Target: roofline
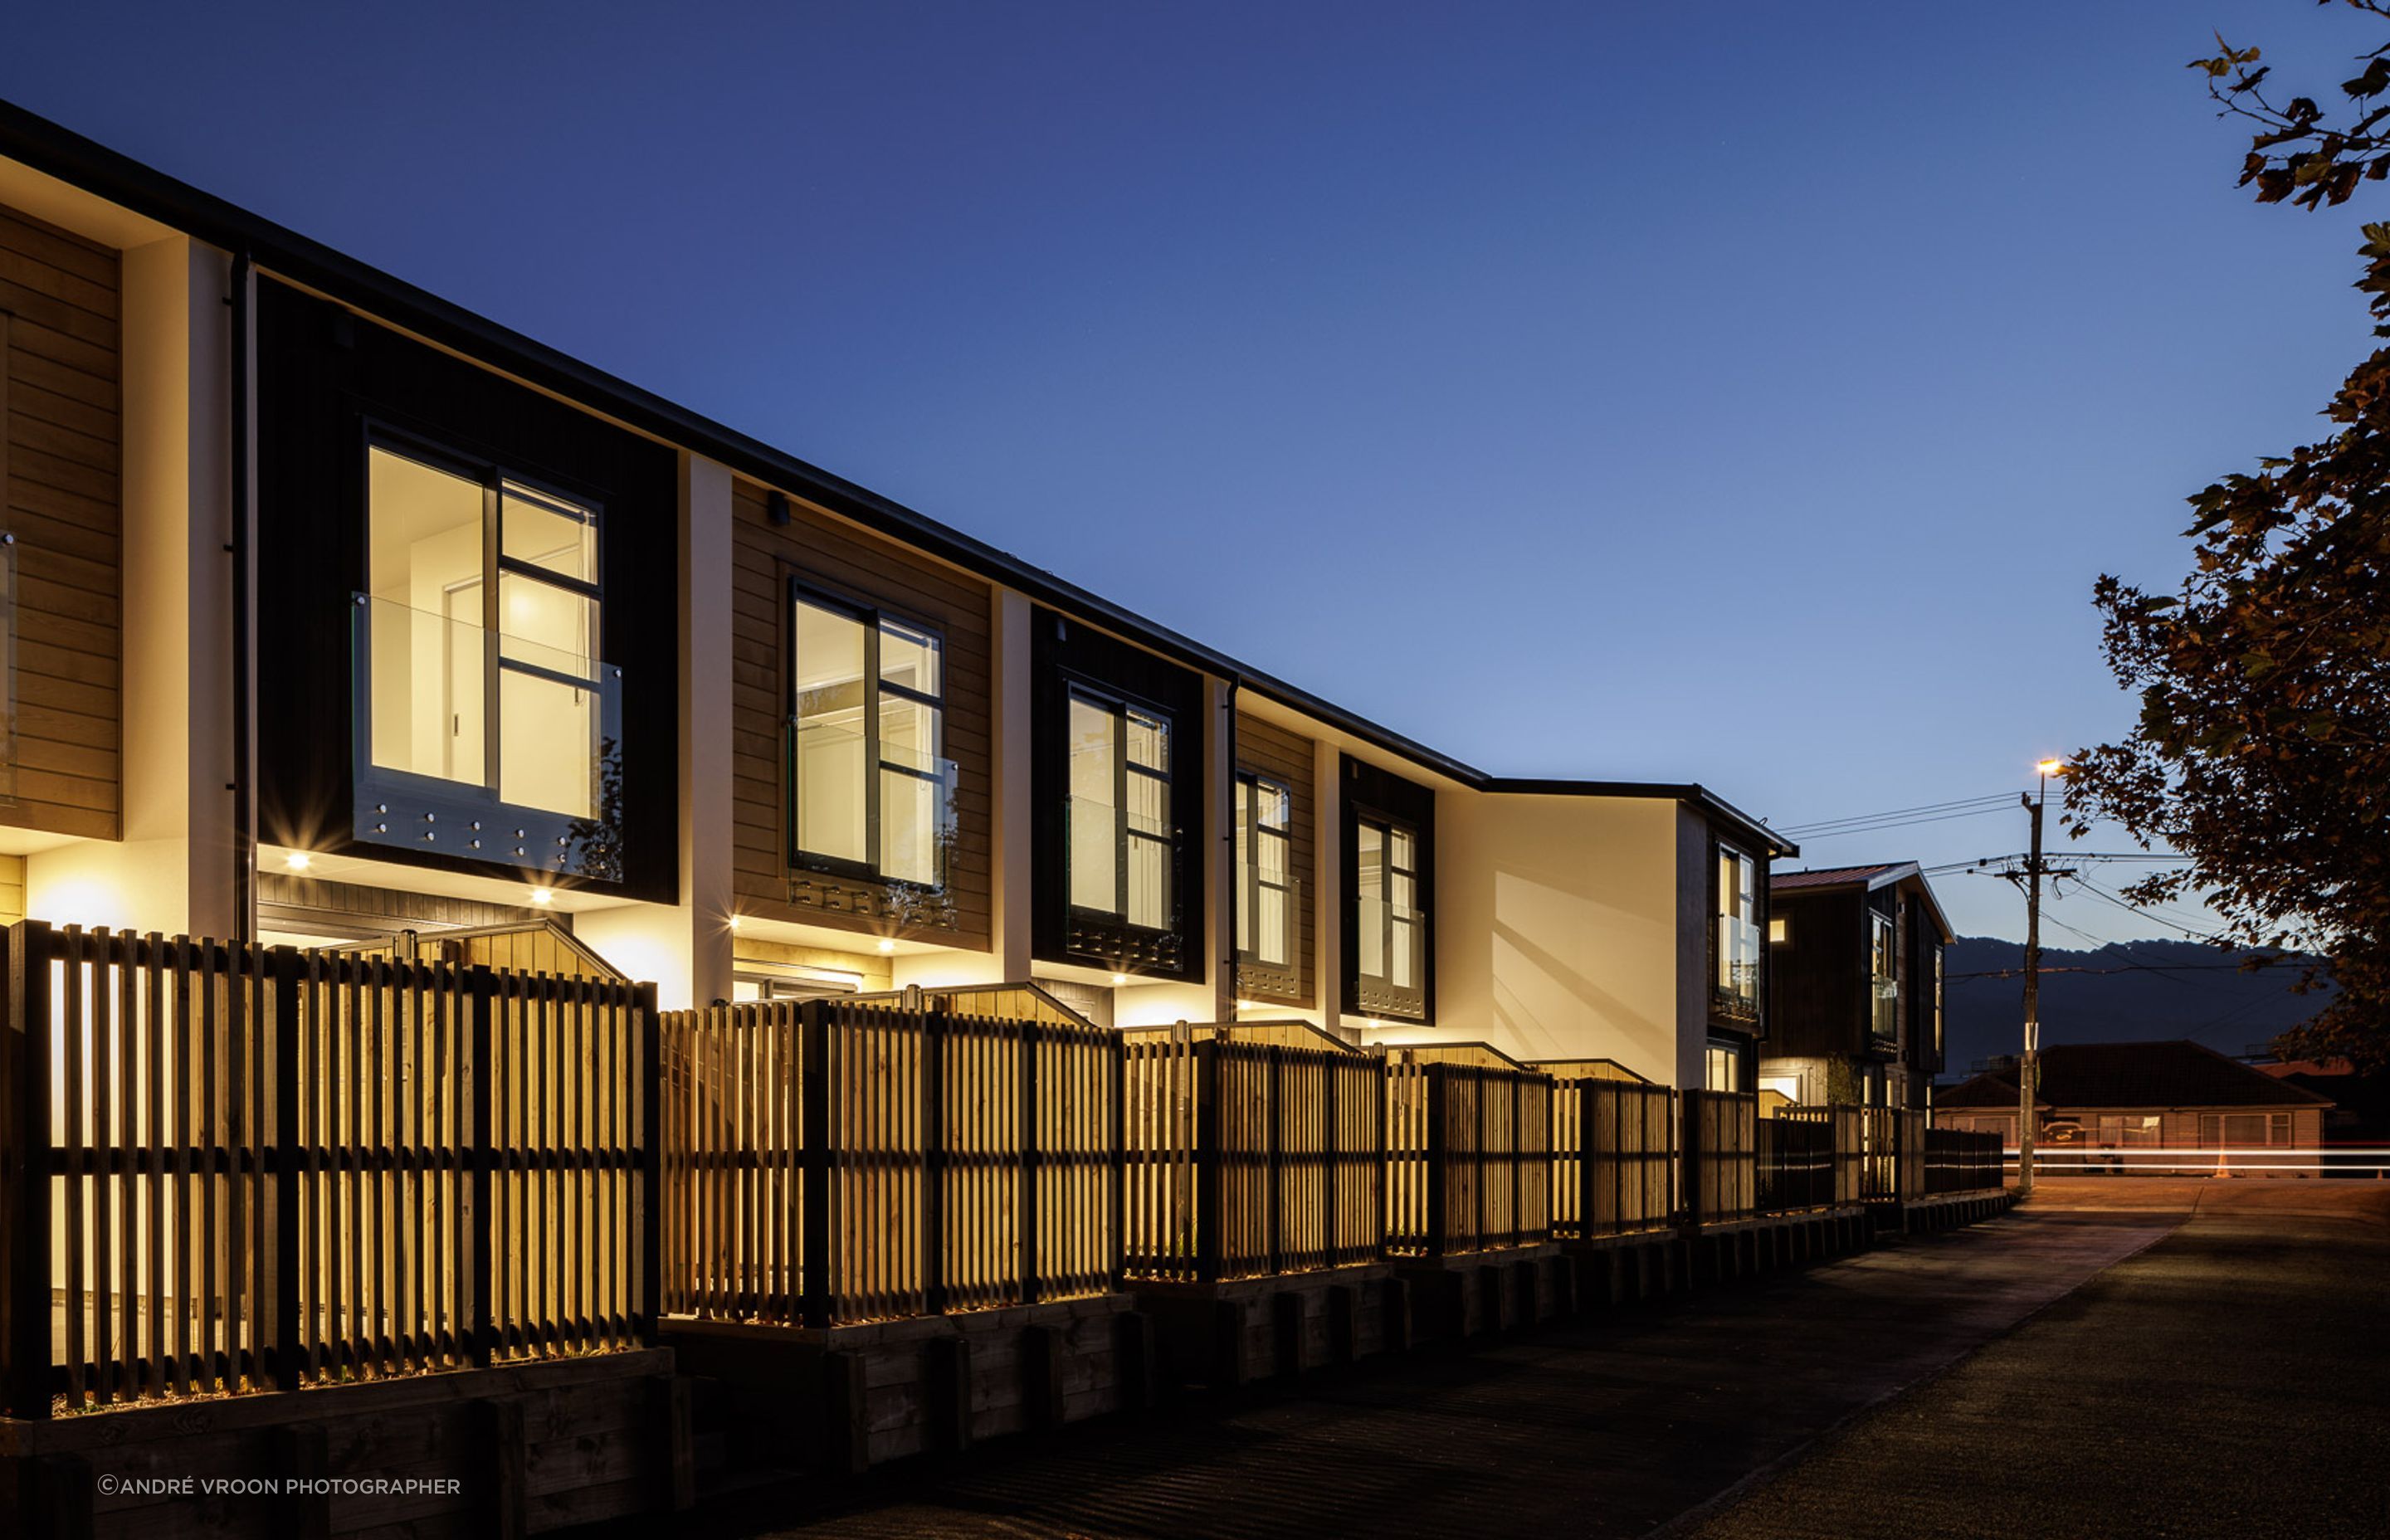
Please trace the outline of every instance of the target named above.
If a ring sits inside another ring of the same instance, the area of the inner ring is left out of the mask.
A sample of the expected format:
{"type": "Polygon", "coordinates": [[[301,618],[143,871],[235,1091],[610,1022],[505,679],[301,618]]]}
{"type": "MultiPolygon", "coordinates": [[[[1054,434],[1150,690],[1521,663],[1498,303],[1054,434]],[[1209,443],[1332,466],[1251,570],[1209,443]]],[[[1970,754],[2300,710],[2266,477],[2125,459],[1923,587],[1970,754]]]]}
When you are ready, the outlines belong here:
{"type": "MultiPolygon", "coordinates": [[[[1805,885],[1787,892],[1829,892],[1850,887],[1864,887],[1868,892],[1915,876],[1946,943],[1956,940],[1955,933],[1919,862],[1909,861],[1879,864],[1875,875],[1862,881],[1856,878],[1844,881],[1805,885]]],[[[1797,871],[1771,875],[1771,897],[1774,892],[1776,877],[1794,877],[1805,874],[1797,871]]]]}
{"type": "Polygon", "coordinates": [[[158,170],[0,98],[0,155],[232,253],[247,253],[263,267],[681,448],[704,455],[755,481],[802,494],[842,517],[1128,636],[1182,663],[1233,681],[1432,772],[1477,787],[1491,778],[1484,772],[1153,622],[960,531],[158,170]]]}
{"type": "Polygon", "coordinates": [[[1797,857],[1799,846],[1699,783],[1656,783],[1527,777],[1483,776],[1478,789],[1494,794],[1659,798],[1697,805],[1767,846],[1770,858],[1797,857]]]}

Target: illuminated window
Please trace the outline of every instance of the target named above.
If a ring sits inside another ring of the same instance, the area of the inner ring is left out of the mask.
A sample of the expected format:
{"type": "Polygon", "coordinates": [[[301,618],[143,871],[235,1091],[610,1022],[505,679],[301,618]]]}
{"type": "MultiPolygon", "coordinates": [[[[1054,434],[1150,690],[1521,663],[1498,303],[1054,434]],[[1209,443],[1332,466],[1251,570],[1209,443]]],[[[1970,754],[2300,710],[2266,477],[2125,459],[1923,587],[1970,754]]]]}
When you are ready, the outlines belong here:
{"type": "Polygon", "coordinates": [[[1420,907],[1419,844],[1415,830],[1391,821],[1362,815],[1356,820],[1356,926],[1354,941],[1358,978],[1402,993],[1424,990],[1424,915],[1420,907]]]}
{"type": "Polygon", "coordinates": [[[1870,969],[1871,1033],[1877,1043],[1895,1043],[1898,1037],[1897,1016],[1898,993],[1896,928],[1891,917],[1870,912],[1870,969]]]}
{"type": "Polygon", "coordinates": [[[599,817],[608,745],[604,738],[612,672],[598,662],[601,612],[597,508],[508,478],[496,468],[377,442],[367,449],[367,591],[358,605],[367,644],[360,649],[367,767],[429,784],[426,806],[436,816],[445,794],[578,821],[599,817]]]}
{"type": "Polygon", "coordinates": [[[1156,713],[1073,687],[1068,710],[1068,889],[1072,907],[1144,929],[1167,930],[1176,924],[1174,877],[1176,833],[1170,812],[1170,723],[1156,713]]]}
{"type": "Polygon", "coordinates": [[[1709,1039],[1705,1053],[1703,1088],[1712,1091],[1737,1092],[1743,1090],[1743,1052],[1741,1045],[1730,1040],[1715,1038],[1709,1039]]]}
{"type": "Polygon", "coordinates": [[[1788,918],[1772,917],[1768,923],[1768,939],[1771,943],[1784,943],[1790,940],[1790,927],[1788,918]]]}
{"type": "Polygon", "coordinates": [[[1715,876],[1716,916],[1713,941],[1714,960],[1713,1004],[1727,1014],[1755,1019],[1760,1007],[1761,948],[1756,890],[1756,862],[1738,850],[1721,844],[1716,847],[1715,876]]]}
{"type": "Polygon", "coordinates": [[[1297,908],[1291,844],[1291,793],[1284,785],[1258,776],[1240,775],[1235,789],[1236,942],[1239,962],[1268,969],[1289,969],[1293,965],[1297,908]]]}
{"type": "Polygon", "coordinates": [[[793,738],[792,829],[795,864],[928,886],[942,884],[953,835],[954,765],[943,757],[943,640],[935,633],[874,611],[798,590],[793,594],[790,721],[793,738]]]}

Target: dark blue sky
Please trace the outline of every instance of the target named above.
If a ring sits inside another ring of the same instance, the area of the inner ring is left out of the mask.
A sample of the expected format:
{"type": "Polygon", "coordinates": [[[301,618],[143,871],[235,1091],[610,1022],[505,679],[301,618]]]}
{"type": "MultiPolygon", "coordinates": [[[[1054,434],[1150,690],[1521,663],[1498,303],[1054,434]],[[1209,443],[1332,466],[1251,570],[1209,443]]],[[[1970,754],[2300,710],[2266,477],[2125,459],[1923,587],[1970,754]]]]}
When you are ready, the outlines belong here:
{"type": "MultiPolygon", "coordinates": [[[[133,6],[86,2],[10,16],[0,95],[888,494],[1457,755],[1501,773],[1699,780],[1781,826],[2018,788],[2032,759],[2121,730],[2130,713],[2099,661],[2088,584],[2101,569],[2170,584],[2183,565],[2184,494],[2314,432],[2314,412],[2368,343],[2349,215],[2255,208],[2231,183],[2246,134],[2217,121],[2185,64],[2218,27],[2321,91],[2373,37],[2361,19],[2305,4],[1530,6],[133,6]]],[[[1969,857],[2022,848],[2021,813],[1808,844],[1811,861],[1969,857]]],[[[1941,885],[1962,930],[2015,934],[2022,922],[2006,885],[1959,877],[1941,885]]],[[[2057,913],[2097,936],[2156,931],[2088,898],[2057,913]]]]}

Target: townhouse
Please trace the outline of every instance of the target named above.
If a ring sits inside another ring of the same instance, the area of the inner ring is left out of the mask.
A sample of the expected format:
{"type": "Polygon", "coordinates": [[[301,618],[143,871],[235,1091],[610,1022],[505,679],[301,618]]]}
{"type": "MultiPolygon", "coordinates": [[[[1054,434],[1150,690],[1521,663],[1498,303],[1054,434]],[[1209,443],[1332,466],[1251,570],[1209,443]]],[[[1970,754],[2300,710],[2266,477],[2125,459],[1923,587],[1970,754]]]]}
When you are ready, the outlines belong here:
{"type": "Polygon", "coordinates": [[[1835,1102],[1905,1108],[1928,1107],[1933,1078],[1943,1070],[1943,956],[1953,933],[1927,879],[1915,861],[1781,872],[1770,881],[1769,1039],[1759,1065],[1760,1088],[1778,1092],[1796,1105],[1835,1102]]]}
{"type": "Polygon", "coordinates": [[[0,446],[5,446],[8,798],[0,807],[0,899],[50,922],[395,951],[506,939],[513,960],[655,981],[662,1006],[1034,980],[1099,1025],[1296,1019],[1364,1045],[1483,1041],[1522,1060],[1606,1059],[1657,1083],[1750,1091],[1768,1022],[1769,863],[1793,847],[1703,786],[1509,779],[1406,738],[887,500],[15,109],[0,107],[0,446]]]}

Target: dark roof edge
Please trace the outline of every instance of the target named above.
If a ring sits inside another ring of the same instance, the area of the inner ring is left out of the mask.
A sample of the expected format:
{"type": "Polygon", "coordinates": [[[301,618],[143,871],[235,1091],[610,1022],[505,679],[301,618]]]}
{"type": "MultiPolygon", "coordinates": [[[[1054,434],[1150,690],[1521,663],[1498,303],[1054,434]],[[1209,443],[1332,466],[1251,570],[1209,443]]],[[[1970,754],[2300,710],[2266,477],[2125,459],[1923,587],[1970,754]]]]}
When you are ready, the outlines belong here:
{"type": "Polygon", "coordinates": [[[1488,792],[1524,795],[1662,798],[1696,805],[1767,846],[1771,858],[1798,856],[1799,846],[1698,783],[1654,783],[1524,777],[1484,776],[1479,789],[1488,792]]]}
{"type": "Polygon", "coordinates": [[[1130,637],[1184,664],[1232,680],[1431,771],[1476,786],[1488,779],[1484,772],[1176,633],[961,532],[259,215],[191,186],[6,100],[0,100],[0,155],[228,251],[246,252],[267,268],[687,450],[704,455],[750,478],[805,495],[840,515],[1130,637]]]}
{"type": "MultiPolygon", "coordinates": [[[[1869,892],[1915,877],[1947,943],[1956,941],[1955,931],[1919,862],[1909,860],[1877,864],[1874,868],[1875,875],[1864,880],[1855,878],[1845,882],[1814,884],[1799,891],[1830,892],[1844,887],[1864,886],[1869,892]]],[[[1795,871],[1774,875],[1781,877],[1796,877],[1807,874],[1795,871]]],[[[1852,870],[1865,870],[1869,867],[1853,867],[1852,870]]]]}

